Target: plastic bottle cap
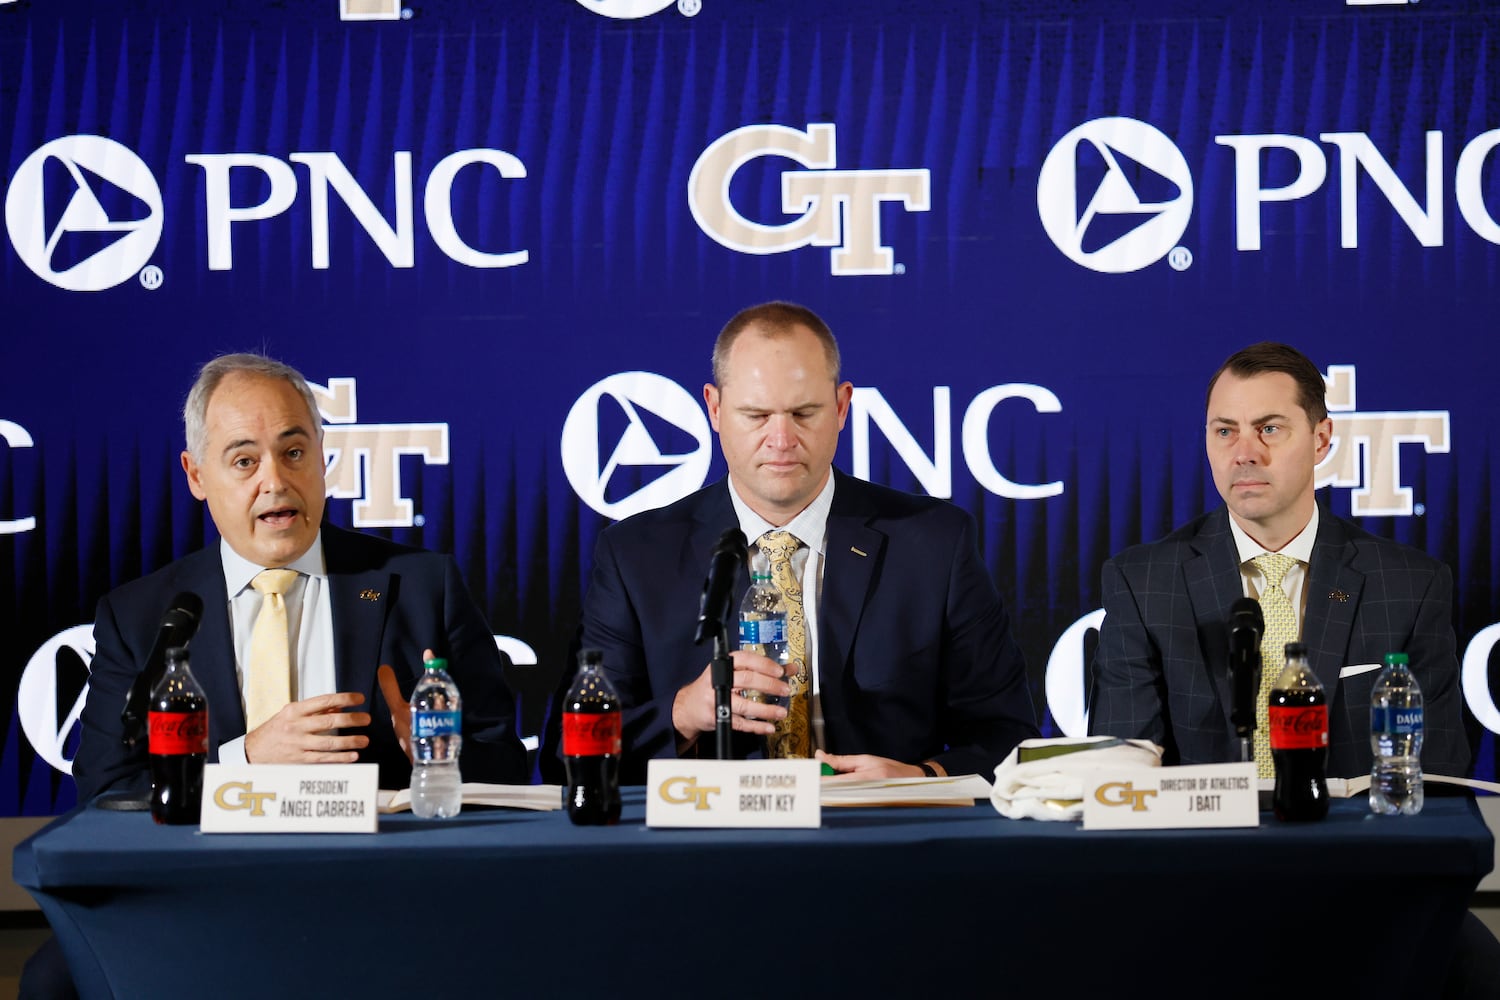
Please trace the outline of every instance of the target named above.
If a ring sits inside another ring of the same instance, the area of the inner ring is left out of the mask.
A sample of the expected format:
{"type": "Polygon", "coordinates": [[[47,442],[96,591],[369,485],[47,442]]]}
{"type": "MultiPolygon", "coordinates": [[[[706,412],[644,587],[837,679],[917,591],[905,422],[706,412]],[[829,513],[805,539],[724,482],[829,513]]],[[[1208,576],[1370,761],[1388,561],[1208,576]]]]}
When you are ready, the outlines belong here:
{"type": "Polygon", "coordinates": [[[1384,655],[1384,663],[1387,665],[1401,664],[1402,665],[1409,665],[1409,655],[1403,652],[1390,652],[1384,655]]]}
{"type": "Polygon", "coordinates": [[[434,658],[429,660],[425,661],[424,666],[427,671],[443,670],[445,671],[449,661],[443,658],[434,658]]]}

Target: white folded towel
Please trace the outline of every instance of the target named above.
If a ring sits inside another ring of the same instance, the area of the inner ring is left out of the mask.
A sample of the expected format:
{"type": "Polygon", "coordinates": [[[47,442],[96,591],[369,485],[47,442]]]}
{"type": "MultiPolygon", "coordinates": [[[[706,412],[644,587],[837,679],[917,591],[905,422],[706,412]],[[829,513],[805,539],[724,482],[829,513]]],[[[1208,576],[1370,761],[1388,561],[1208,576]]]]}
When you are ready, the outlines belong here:
{"type": "Polygon", "coordinates": [[[1084,791],[1100,771],[1115,771],[1136,767],[1159,767],[1163,749],[1147,740],[1127,740],[1111,737],[1032,739],[1022,741],[996,769],[991,800],[998,812],[1007,817],[1046,820],[1077,820],[1082,818],[1084,791]]]}

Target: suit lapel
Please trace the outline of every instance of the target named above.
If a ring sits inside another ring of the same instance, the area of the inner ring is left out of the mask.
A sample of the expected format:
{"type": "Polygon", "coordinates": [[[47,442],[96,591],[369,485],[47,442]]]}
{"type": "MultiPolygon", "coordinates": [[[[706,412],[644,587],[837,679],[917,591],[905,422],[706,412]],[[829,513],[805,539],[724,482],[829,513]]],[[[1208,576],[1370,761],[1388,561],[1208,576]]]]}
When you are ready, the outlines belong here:
{"type": "Polygon", "coordinates": [[[819,646],[816,667],[825,717],[843,713],[842,680],[874,577],[875,568],[883,557],[887,541],[885,535],[867,524],[873,511],[868,509],[857,481],[835,472],[836,486],[827,523],[823,577],[817,608],[819,646]]]}
{"type": "Polygon", "coordinates": [[[325,564],[333,627],[337,691],[367,693],[373,692],[387,610],[396,599],[398,580],[387,571],[361,567],[350,552],[348,534],[325,524],[323,531],[325,564]]]}
{"type": "Polygon", "coordinates": [[[1304,593],[1303,639],[1309,650],[1310,663],[1325,691],[1331,713],[1337,695],[1339,674],[1345,661],[1365,576],[1350,566],[1356,551],[1339,520],[1323,509],[1320,513],[1319,525],[1304,593]]]}
{"type": "MultiPolygon", "coordinates": [[[[740,524],[728,490],[726,479],[704,493],[695,513],[693,526],[677,554],[676,578],[687,582],[688,587],[696,589],[701,609],[701,584],[705,582],[711,556],[722,535],[731,528],[738,529],[740,524]]],[[[742,558],[736,572],[736,582],[731,592],[729,633],[726,637],[730,649],[738,648],[732,637],[737,634],[736,620],[740,601],[750,585],[748,558],[742,558]]],[[[712,645],[706,641],[703,646],[705,663],[712,654],[712,645]]],[[[669,564],[661,567],[664,574],[673,573],[669,564]]],[[[746,545],[753,544],[755,539],[749,538],[746,545]]],[[[681,612],[685,616],[689,609],[684,607],[681,612]]]]}
{"type": "Polygon", "coordinates": [[[1238,553],[1228,522],[1228,511],[1221,507],[1203,526],[1191,542],[1196,555],[1185,561],[1183,568],[1189,600],[1192,607],[1203,660],[1223,711],[1226,725],[1230,725],[1233,700],[1228,667],[1228,640],[1226,623],[1233,603],[1244,595],[1244,586],[1239,567],[1238,553]]]}
{"type": "Polygon", "coordinates": [[[191,670],[203,689],[210,708],[212,727],[209,737],[211,758],[217,761],[217,745],[245,735],[245,720],[228,607],[228,597],[219,545],[211,544],[200,551],[184,568],[178,579],[178,588],[199,594],[204,606],[198,629],[188,644],[191,670]]]}

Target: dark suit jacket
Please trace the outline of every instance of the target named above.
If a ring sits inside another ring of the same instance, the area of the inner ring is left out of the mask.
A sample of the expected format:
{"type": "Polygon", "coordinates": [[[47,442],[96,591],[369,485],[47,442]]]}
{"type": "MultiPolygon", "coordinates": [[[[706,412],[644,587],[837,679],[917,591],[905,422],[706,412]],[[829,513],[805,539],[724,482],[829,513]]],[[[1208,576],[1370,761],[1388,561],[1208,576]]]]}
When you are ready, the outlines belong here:
{"type": "MultiPolygon", "coordinates": [[[[1245,595],[1227,509],[1221,507],[1154,543],[1129,548],[1105,564],[1101,580],[1106,614],[1094,660],[1095,695],[1089,727],[1093,733],[1152,740],[1165,748],[1165,764],[1237,761],[1239,752],[1231,721],[1227,621],[1232,602],[1245,595]]],[[[1446,565],[1417,550],[1376,537],[1322,509],[1308,573],[1302,638],[1328,699],[1330,747],[1327,774],[1343,778],[1370,773],[1369,704],[1378,669],[1340,677],[1345,667],[1381,663],[1386,652],[1406,651],[1425,698],[1424,770],[1442,774],[1467,776],[1471,754],[1462,725],[1458,667],[1451,606],[1451,573],[1446,565]]]]}
{"type": "MultiPolygon", "coordinates": [[[[828,751],[841,754],[870,753],[910,763],[936,759],[951,773],[989,773],[1017,742],[1037,734],[1022,654],[1010,631],[1008,617],[976,549],[974,520],[950,503],[882,488],[835,472],[836,484],[827,530],[819,625],[818,670],[828,751]]],[[[598,539],[583,616],[582,643],[604,650],[604,666],[624,705],[625,747],[622,781],[643,784],[648,758],[677,756],[671,706],[677,691],[704,672],[711,649],[693,645],[696,612],[711,551],[723,531],[738,524],[726,483],[721,481],[667,507],[640,514],[607,528],[598,539]]],[[[737,757],[756,753],[762,742],[745,736],[737,741],[737,757]]],[[[712,733],[698,742],[706,756],[713,752],[712,733]]],[[[748,574],[742,566],[736,595],[749,586],[748,574]]]]}
{"type": "MultiPolygon", "coordinates": [[[[424,647],[447,659],[462,700],[464,742],[459,762],[465,781],[527,782],[525,753],[516,736],[514,700],[503,678],[503,660],[451,557],[405,547],[367,535],[323,524],[322,537],[333,625],[337,690],[364,693],[372,722],[366,731],[371,740],[359,759],[380,764],[380,788],[406,788],[411,765],[395,739],[388,709],[375,677],[379,664],[390,664],[408,698],[421,672],[424,647]]],[[[187,590],[202,596],[205,613],[189,648],[192,670],[204,691],[209,705],[210,762],[217,762],[219,745],[245,734],[245,718],[237,674],[219,544],[213,544],[106,595],[98,604],[88,697],[82,715],[82,740],[72,768],[82,802],[110,788],[145,788],[150,784],[145,740],[132,752],[123,745],[120,715],[130,684],[145,665],[162,617],[173,595],[187,590]]]]}

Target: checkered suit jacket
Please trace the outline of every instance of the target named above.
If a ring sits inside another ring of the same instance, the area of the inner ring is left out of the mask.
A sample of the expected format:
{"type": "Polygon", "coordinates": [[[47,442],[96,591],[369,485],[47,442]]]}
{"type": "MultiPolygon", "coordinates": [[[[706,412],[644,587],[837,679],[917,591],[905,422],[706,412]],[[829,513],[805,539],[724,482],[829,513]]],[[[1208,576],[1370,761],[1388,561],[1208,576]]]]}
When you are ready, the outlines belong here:
{"type": "MultiPolygon", "coordinates": [[[[1156,542],[1129,548],[1105,563],[1101,576],[1106,616],[1093,662],[1094,694],[1090,708],[1091,733],[1152,740],[1165,748],[1165,764],[1207,763],[1239,759],[1231,721],[1227,620],[1232,603],[1245,595],[1227,509],[1221,506],[1156,542]]],[[[1425,698],[1424,770],[1441,774],[1467,776],[1472,754],[1462,725],[1459,677],[1451,604],[1452,576],[1448,566],[1417,550],[1375,536],[1323,510],[1308,575],[1302,640],[1308,645],[1310,664],[1328,694],[1330,739],[1329,776],[1350,777],[1370,772],[1369,697],[1385,652],[1406,651],[1425,698]]]]}

